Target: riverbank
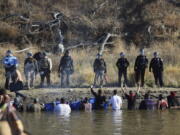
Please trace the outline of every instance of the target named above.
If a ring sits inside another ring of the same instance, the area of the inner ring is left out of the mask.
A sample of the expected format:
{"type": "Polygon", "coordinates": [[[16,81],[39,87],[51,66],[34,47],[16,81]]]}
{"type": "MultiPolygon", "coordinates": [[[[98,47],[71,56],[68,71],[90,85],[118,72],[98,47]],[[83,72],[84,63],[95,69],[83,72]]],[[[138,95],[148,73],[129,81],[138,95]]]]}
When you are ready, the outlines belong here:
{"type": "MultiPolygon", "coordinates": [[[[61,98],[62,97],[66,98],[67,101],[73,101],[78,100],[85,97],[93,97],[93,96],[90,91],[90,88],[53,88],[42,88],[40,89],[25,90],[19,92],[23,94],[28,98],[26,99],[32,99],[37,98],[43,103],[48,103],[53,101],[57,98],[61,98]]],[[[177,92],[177,96],[180,96],[180,89],[178,88],[145,88],[140,90],[140,95],[144,95],[145,92],[150,91],[152,96],[154,97],[158,97],[159,94],[164,94],[162,95],[167,96],[168,95],[170,91],[175,91],[177,92]]],[[[118,95],[123,95],[122,90],[119,88],[113,87],[115,88],[102,88],[103,91],[106,96],[106,97],[110,97],[112,95],[112,91],[115,89],[119,90],[118,91],[118,95]]],[[[136,91],[136,88],[134,87],[130,88],[127,88],[127,93],[129,90],[136,91]]],[[[11,92],[10,94],[13,96],[14,96],[14,93],[11,92]]],[[[96,91],[99,89],[97,88],[98,89],[93,89],[96,91]]],[[[143,96],[140,96],[140,98],[143,98],[143,96]]]]}

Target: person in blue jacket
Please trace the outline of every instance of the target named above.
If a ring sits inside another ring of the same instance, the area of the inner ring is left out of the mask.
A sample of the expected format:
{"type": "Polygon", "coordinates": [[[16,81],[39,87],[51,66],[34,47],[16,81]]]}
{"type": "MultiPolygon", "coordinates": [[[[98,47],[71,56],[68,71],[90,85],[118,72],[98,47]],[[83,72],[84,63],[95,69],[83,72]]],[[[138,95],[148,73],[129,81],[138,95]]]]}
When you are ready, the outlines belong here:
{"type": "Polygon", "coordinates": [[[16,72],[17,66],[18,68],[18,63],[19,63],[17,58],[15,56],[14,57],[12,52],[11,50],[7,50],[6,55],[3,59],[3,61],[2,59],[3,65],[5,69],[5,78],[6,76],[5,87],[7,89],[9,89],[10,80],[13,80],[13,76],[16,72]]]}

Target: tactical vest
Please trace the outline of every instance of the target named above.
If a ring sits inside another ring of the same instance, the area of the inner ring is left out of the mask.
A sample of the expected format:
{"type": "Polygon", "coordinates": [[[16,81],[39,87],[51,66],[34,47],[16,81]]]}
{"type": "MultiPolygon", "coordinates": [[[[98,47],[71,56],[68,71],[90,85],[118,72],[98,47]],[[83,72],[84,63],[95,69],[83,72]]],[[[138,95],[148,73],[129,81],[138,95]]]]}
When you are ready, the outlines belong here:
{"type": "Polygon", "coordinates": [[[48,59],[44,58],[46,59],[41,59],[39,62],[39,68],[42,69],[49,69],[50,67],[50,65],[48,59]]]}

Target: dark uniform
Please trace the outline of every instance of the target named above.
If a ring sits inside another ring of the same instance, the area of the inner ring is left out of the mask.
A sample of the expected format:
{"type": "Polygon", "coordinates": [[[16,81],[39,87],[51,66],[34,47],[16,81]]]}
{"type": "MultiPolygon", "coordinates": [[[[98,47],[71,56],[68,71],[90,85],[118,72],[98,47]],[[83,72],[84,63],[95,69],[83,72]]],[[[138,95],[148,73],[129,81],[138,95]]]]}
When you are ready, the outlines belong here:
{"type": "Polygon", "coordinates": [[[45,56],[40,59],[38,63],[39,71],[41,79],[41,87],[45,86],[44,85],[44,81],[46,77],[47,80],[47,84],[50,85],[51,84],[50,80],[50,76],[52,67],[52,63],[51,59],[46,56],[45,54],[42,55],[45,55],[45,56]]]}
{"type": "Polygon", "coordinates": [[[61,85],[62,87],[67,86],[71,85],[70,84],[70,75],[73,74],[74,71],[73,60],[71,57],[70,55],[69,57],[69,52],[66,56],[66,54],[61,58],[58,71],[59,73],[60,75],[61,73],[61,85]],[[65,79],[66,77],[66,82],[64,81],[65,79]]]}
{"type": "Polygon", "coordinates": [[[151,73],[151,69],[152,69],[155,80],[155,83],[157,86],[159,81],[159,84],[162,88],[163,84],[163,60],[161,58],[157,57],[158,58],[153,58],[150,63],[149,70],[151,73]]]}
{"type": "Polygon", "coordinates": [[[93,65],[94,71],[95,73],[94,84],[96,87],[96,84],[99,78],[100,78],[100,86],[104,85],[103,84],[104,78],[107,71],[106,66],[106,64],[103,58],[96,58],[93,65]]]}
{"type": "Polygon", "coordinates": [[[148,65],[148,58],[147,60],[146,56],[142,55],[138,55],[140,56],[137,56],[134,67],[135,75],[135,79],[137,84],[139,84],[139,80],[141,79],[141,85],[143,88],[144,84],[144,81],[145,71],[148,65]]]}
{"type": "Polygon", "coordinates": [[[118,78],[119,86],[121,86],[121,79],[123,75],[124,78],[124,85],[127,85],[127,69],[129,65],[129,63],[127,59],[125,58],[119,58],[116,64],[116,65],[118,69],[118,78]]]}

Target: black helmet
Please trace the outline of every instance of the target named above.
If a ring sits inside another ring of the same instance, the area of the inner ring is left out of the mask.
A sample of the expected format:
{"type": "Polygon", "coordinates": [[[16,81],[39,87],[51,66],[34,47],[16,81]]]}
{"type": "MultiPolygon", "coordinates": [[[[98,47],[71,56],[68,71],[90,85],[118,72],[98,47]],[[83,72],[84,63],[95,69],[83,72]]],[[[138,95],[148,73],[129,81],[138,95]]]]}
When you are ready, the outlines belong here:
{"type": "Polygon", "coordinates": [[[69,50],[66,50],[64,55],[67,55],[65,56],[69,55],[69,50]]]}

